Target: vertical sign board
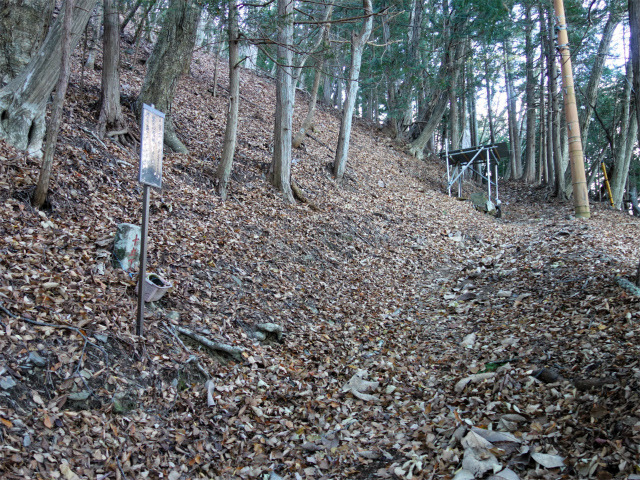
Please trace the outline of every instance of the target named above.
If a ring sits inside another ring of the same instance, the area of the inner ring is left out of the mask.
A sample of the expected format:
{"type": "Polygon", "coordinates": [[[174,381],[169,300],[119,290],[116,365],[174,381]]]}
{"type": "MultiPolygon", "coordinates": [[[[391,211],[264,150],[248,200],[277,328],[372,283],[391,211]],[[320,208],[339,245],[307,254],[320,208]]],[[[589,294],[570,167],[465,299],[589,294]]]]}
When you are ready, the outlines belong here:
{"type": "Polygon", "coordinates": [[[149,205],[149,187],[161,188],[162,178],[162,167],[164,124],[165,114],[144,103],[142,111],[140,158],[138,181],[144,185],[140,256],[140,264],[138,280],[138,304],[136,334],[142,336],[144,320],[144,287],[146,280],[147,241],[149,205]]]}

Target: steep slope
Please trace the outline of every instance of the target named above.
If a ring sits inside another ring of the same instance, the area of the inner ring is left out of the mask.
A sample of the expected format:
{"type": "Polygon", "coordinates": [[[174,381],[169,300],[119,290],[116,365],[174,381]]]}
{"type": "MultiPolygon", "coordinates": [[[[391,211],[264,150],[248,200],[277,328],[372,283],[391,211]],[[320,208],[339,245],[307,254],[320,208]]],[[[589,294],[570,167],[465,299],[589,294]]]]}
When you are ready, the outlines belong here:
{"type": "MultiPolygon", "coordinates": [[[[191,154],[164,156],[163,190],[152,192],[149,267],[174,282],[174,290],[147,311],[145,338],[135,337],[135,277],[111,265],[108,240],[119,222],[140,223],[141,196],[135,155],[108,141],[102,144],[91,135],[98,113],[88,108],[99,98],[99,72],[85,72],[82,91],[78,58],[72,81],[49,210],[33,212],[27,199],[37,176],[38,163],[0,144],[1,252],[0,301],[5,312],[0,331],[0,410],[3,478],[232,478],[252,478],[273,472],[287,478],[452,477],[457,468],[474,466],[468,439],[460,441],[471,426],[512,431],[515,439],[495,441],[496,465],[509,465],[524,478],[557,478],[559,467],[536,471],[538,452],[567,458],[561,471],[575,478],[584,467],[603,478],[630,473],[637,463],[637,313],[637,301],[615,286],[614,274],[632,274],[638,245],[634,219],[596,207],[596,218],[586,223],[567,219],[571,206],[550,204],[518,184],[505,188],[506,214],[502,221],[482,216],[467,204],[444,195],[444,165],[413,161],[372,126],[356,121],[345,188],[335,186],[328,169],[339,127],[335,112],[319,108],[314,135],[295,154],[293,176],[320,210],[303,205],[286,206],[264,179],[269,162],[275,92],[272,80],[243,71],[239,146],[227,203],[214,195],[213,175],[221,150],[226,108],[224,65],[219,98],[211,97],[212,64],[205,55],[196,55],[190,74],[181,82],[173,114],[176,128],[191,154]],[[173,330],[174,326],[188,328],[218,342],[243,349],[242,361],[211,352],[173,330]],[[256,325],[271,322],[284,327],[284,338],[257,341],[256,325]],[[355,374],[379,384],[365,392],[344,386],[355,374]]],[[[136,97],[144,71],[123,72],[124,104],[136,97]]],[[[305,95],[297,97],[296,127],[306,115],[305,95]]],[[[129,111],[130,129],[138,133],[129,111]]]]}

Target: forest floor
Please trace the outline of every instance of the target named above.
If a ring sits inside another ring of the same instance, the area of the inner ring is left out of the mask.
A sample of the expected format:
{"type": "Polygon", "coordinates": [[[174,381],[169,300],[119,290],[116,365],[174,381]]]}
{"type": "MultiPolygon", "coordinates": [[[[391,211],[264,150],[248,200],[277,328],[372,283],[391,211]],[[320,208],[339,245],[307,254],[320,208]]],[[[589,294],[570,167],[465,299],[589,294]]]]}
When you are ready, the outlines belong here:
{"type": "MultiPolygon", "coordinates": [[[[110,241],[119,222],[140,223],[141,199],[136,153],[94,137],[101,72],[82,72],[76,57],[58,149],[49,207],[44,211],[33,211],[29,202],[40,164],[0,143],[0,450],[0,477],[8,479],[385,478],[599,478],[632,478],[639,473],[640,404],[638,400],[640,323],[640,301],[615,283],[618,276],[633,278],[638,260],[640,221],[595,203],[591,220],[572,220],[572,205],[551,200],[546,189],[508,182],[500,188],[505,210],[502,219],[491,218],[446,195],[444,165],[437,158],[418,163],[371,124],[355,121],[345,186],[337,187],[328,170],[340,122],[332,108],[319,107],[313,136],[294,155],[293,176],[319,210],[300,204],[288,207],[265,179],[270,157],[275,92],[273,80],[242,71],[238,149],[227,202],[215,195],[213,174],[221,153],[227,103],[226,66],[222,65],[218,98],[211,95],[213,68],[211,55],[198,54],[179,87],[173,113],[178,133],[190,150],[190,155],[165,154],[162,190],[151,193],[149,268],[175,283],[172,291],[147,310],[144,339],[135,335],[135,277],[112,266],[110,241]],[[175,331],[180,326],[242,351],[236,358],[206,348],[175,331]],[[260,340],[256,327],[264,322],[280,325],[285,334],[260,340]]],[[[128,69],[129,55],[123,55],[122,98],[131,131],[138,132],[130,107],[143,79],[144,66],[128,69]]],[[[297,95],[296,129],[306,114],[307,96],[297,95]]]]}

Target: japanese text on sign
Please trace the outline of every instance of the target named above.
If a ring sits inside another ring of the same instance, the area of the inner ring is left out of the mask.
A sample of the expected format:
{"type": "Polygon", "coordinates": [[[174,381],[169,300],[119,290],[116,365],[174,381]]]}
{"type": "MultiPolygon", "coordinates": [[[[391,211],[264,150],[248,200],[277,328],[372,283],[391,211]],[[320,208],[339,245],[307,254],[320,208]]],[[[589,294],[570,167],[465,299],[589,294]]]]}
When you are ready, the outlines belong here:
{"type": "Polygon", "coordinates": [[[162,178],[162,160],[163,152],[164,120],[165,114],[157,110],[151,106],[144,104],[142,111],[141,146],[140,157],[139,182],[154,187],[161,188],[162,178]]]}

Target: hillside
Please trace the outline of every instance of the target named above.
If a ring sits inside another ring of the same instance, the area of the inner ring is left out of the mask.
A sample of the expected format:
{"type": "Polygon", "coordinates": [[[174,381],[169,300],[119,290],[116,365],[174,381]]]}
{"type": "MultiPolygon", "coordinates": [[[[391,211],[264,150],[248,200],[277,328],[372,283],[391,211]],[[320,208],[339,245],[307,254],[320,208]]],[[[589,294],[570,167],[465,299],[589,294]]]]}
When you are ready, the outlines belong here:
{"type": "MultiPolygon", "coordinates": [[[[175,283],[174,289],[147,311],[145,338],[135,337],[135,278],[112,265],[109,240],[119,222],[140,223],[141,201],[136,155],[109,141],[101,144],[90,132],[96,124],[101,72],[83,72],[76,58],[61,134],[48,209],[34,212],[28,201],[40,164],[0,143],[1,256],[0,265],[0,438],[2,478],[170,478],[452,478],[460,467],[486,477],[499,465],[513,470],[495,478],[627,478],[638,470],[638,336],[638,300],[615,284],[616,275],[633,277],[638,259],[638,220],[595,204],[591,221],[571,220],[572,205],[553,203],[543,191],[516,182],[503,186],[504,216],[497,221],[444,194],[445,167],[438,159],[418,163],[371,125],[355,121],[345,187],[335,185],[328,170],[340,123],[334,111],[318,108],[314,134],[294,156],[293,176],[318,210],[303,204],[288,207],[264,178],[270,159],[275,90],[272,80],[242,71],[238,150],[227,203],[215,196],[213,176],[221,151],[227,102],[224,64],[217,99],[211,96],[212,59],[198,53],[179,87],[173,114],[178,134],[191,151],[189,155],[165,154],[162,191],[152,191],[148,268],[175,283]],[[172,327],[184,327],[226,345],[243,349],[240,359],[209,351],[172,327]],[[281,325],[285,335],[258,341],[255,326],[266,323],[281,325]]],[[[131,129],[138,132],[130,108],[144,76],[143,67],[122,71],[123,103],[131,129]]],[[[306,96],[297,95],[295,128],[306,115],[306,96]]]]}

